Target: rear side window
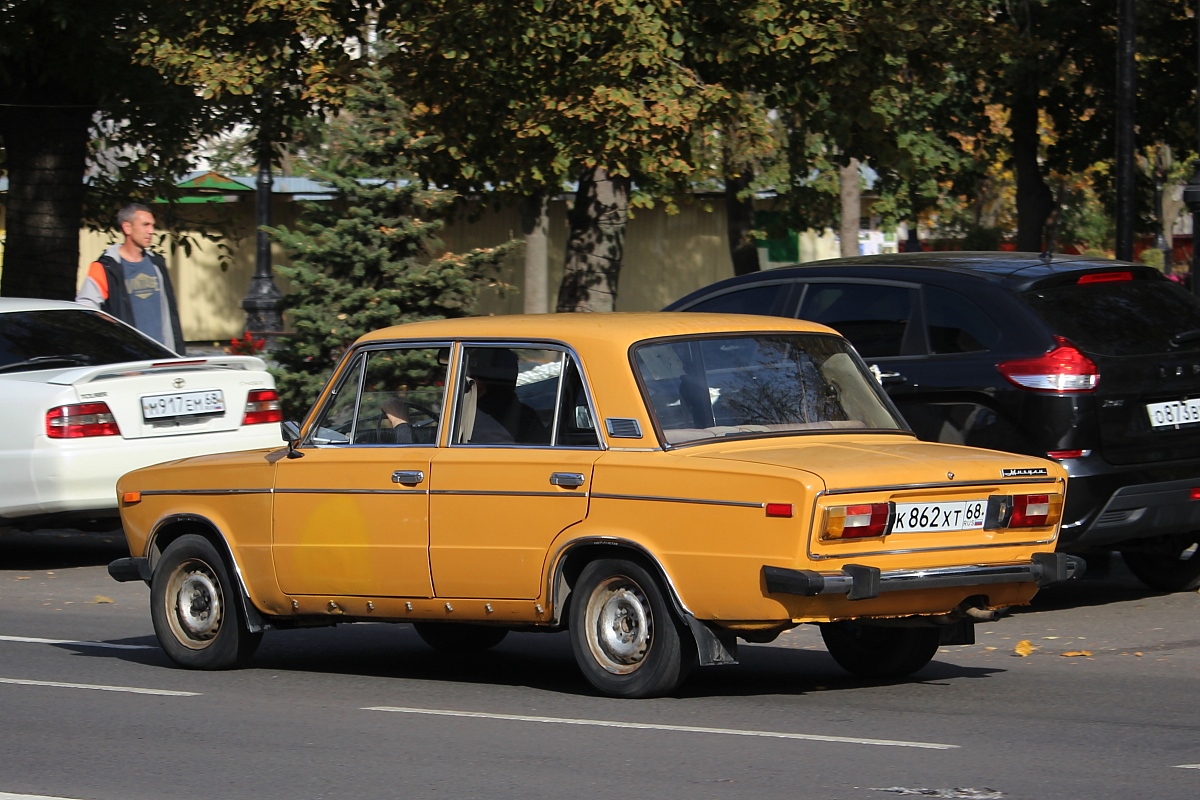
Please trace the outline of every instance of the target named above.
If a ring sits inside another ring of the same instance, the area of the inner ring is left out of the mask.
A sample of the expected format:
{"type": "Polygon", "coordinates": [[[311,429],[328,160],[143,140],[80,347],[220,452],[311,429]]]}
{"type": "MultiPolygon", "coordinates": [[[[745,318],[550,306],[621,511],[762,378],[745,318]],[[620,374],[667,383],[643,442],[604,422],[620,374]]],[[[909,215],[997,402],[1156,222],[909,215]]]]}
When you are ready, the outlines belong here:
{"type": "Polygon", "coordinates": [[[863,283],[810,283],[799,314],[800,318],[828,325],[850,340],[859,353],[866,358],[897,356],[902,354],[902,346],[913,306],[913,289],[898,286],[863,283]]]}
{"type": "Polygon", "coordinates": [[[705,299],[687,308],[688,312],[703,312],[771,315],[776,312],[776,305],[782,292],[788,288],[787,284],[777,283],[755,285],[751,287],[728,292],[705,299]]]}
{"type": "MultiPolygon", "coordinates": [[[[1171,338],[1179,334],[1200,329],[1200,300],[1176,284],[1163,280],[1136,280],[1130,281],[1064,285],[1024,293],[1023,298],[1050,326],[1055,333],[1065,337],[1084,350],[1103,355],[1123,356],[1167,352],[1171,350],[1171,338]]],[[[1193,349],[1198,343],[1194,342],[1182,346],[1193,349]]]]}
{"type": "Polygon", "coordinates": [[[129,361],[170,359],[180,357],[156,342],[96,311],[66,309],[0,313],[0,373],[79,366],[104,365],[129,361]]]}
{"type": "Polygon", "coordinates": [[[936,286],[926,286],[924,290],[925,314],[930,352],[936,354],[950,354],[979,352],[991,349],[1000,338],[1000,329],[977,305],[959,293],[936,286]]]}

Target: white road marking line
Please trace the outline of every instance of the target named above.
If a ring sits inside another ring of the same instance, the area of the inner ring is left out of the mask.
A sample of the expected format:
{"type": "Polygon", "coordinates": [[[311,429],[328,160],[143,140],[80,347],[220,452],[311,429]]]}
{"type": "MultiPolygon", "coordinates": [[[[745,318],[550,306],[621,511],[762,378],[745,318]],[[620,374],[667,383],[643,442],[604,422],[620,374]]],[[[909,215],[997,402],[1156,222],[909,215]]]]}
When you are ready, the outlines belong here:
{"type": "Polygon", "coordinates": [[[584,719],[531,716],[400,707],[379,706],[362,708],[362,710],[453,717],[459,717],[584,726],[741,736],[827,742],[837,743],[944,750],[959,749],[960,745],[894,740],[873,739],[797,733],[732,729],[584,719]]]}
{"type": "Polygon", "coordinates": [[[85,689],[103,691],[177,697],[200,696],[201,693],[170,690],[152,689],[148,688],[85,684],[6,678],[0,677],[0,684],[6,684],[62,688],[85,689]]]}
{"type": "Polygon", "coordinates": [[[1191,769],[1195,769],[1200,770],[1200,764],[1183,764],[1181,765],[1175,765],[1175,768],[1191,769]]]}
{"type": "MultiPolygon", "coordinates": [[[[0,635],[0,641],[24,643],[52,644],[82,646],[101,648],[129,650],[157,649],[157,646],[145,645],[135,645],[88,641],[72,640],[63,640],[29,637],[7,636],[0,635]]],[[[0,800],[4,800],[4,796],[0,793],[0,800]]]]}
{"type": "Polygon", "coordinates": [[[74,800],[71,798],[66,798],[55,796],[44,796],[6,793],[0,791],[0,800],[74,800]]]}

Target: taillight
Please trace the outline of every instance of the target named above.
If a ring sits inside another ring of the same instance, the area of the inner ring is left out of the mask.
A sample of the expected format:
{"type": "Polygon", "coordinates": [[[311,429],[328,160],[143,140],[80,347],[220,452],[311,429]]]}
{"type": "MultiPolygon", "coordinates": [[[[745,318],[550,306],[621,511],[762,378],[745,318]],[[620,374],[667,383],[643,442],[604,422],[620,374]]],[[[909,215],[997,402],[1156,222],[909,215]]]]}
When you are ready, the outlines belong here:
{"type": "Polygon", "coordinates": [[[242,425],[248,425],[266,423],[276,423],[282,421],[282,412],[277,392],[273,390],[253,390],[248,393],[242,425]]]}
{"type": "Polygon", "coordinates": [[[988,529],[1041,527],[1055,525],[1060,521],[1063,501],[1062,495],[1057,493],[1013,495],[1012,496],[994,495],[989,498],[984,527],[988,529]]]}
{"type": "Polygon", "coordinates": [[[1099,378],[1099,370],[1095,363],[1064,338],[1055,336],[1056,347],[1043,355],[1032,358],[1007,360],[998,364],[997,368],[1006,379],[1021,388],[1062,394],[1069,393],[1091,392],[1096,388],[1099,378]]]}
{"type": "Polygon", "coordinates": [[[105,402],[94,402],[56,407],[48,411],[45,416],[46,433],[49,438],[60,439],[120,435],[120,431],[114,416],[105,402]]]}
{"type": "Polygon", "coordinates": [[[825,525],[821,535],[822,540],[882,537],[889,532],[892,516],[890,503],[861,504],[831,507],[826,510],[825,525]]]}

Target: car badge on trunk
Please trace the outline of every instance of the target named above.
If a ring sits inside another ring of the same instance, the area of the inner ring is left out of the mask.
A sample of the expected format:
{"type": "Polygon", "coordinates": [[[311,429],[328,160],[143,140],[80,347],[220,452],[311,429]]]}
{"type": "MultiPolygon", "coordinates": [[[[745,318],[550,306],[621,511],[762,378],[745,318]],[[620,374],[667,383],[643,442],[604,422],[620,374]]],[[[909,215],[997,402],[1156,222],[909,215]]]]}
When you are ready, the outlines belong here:
{"type": "Polygon", "coordinates": [[[183,378],[175,378],[172,382],[172,386],[177,389],[184,387],[186,382],[183,378]]]}
{"type": "Polygon", "coordinates": [[[1023,477],[1048,476],[1048,469],[1044,467],[1027,467],[1025,468],[1008,468],[1002,469],[1002,477],[1006,478],[1013,477],[1023,477]]]}

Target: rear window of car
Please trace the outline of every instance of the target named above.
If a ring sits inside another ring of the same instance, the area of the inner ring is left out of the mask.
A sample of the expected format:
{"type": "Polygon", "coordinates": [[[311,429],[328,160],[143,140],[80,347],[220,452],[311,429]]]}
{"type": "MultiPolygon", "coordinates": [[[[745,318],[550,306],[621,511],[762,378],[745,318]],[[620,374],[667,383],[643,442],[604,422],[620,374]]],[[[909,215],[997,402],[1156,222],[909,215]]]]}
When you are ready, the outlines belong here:
{"type": "Polygon", "coordinates": [[[827,335],[782,333],[675,339],[647,343],[634,348],[634,359],[651,411],[668,445],[690,443],[720,437],[756,437],[781,434],[876,430],[908,430],[892,413],[877,385],[845,340],[827,335]]]}
{"type": "Polygon", "coordinates": [[[91,366],[132,361],[177,358],[177,354],[132,329],[98,312],[81,309],[53,309],[0,314],[0,372],[14,372],[77,366],[91,366]]]}
{"type": "MultiPolygon", "coordinates": [[[[1171,339],[1180,334],[1200,329],[1200,300],[1177,284],[1162,280],[1132,280],[1063,285],[1026,292],[1023,297],[1057,335],[1064,336],[1083,350],[1103,355],[1123,356],[1166,352],[1172,350],[1171,339]]],[[[1189,349],[1200,345],[1200,341],[1183,345],[1189,349]]]]}

